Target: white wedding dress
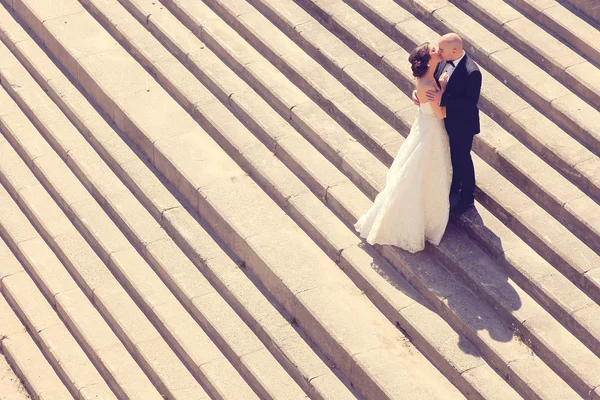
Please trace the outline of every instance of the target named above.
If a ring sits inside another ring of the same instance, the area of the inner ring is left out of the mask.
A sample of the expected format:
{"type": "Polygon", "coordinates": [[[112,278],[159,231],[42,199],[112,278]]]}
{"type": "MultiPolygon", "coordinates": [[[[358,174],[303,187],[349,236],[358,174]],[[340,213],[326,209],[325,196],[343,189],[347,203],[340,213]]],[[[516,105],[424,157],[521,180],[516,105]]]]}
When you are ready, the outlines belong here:
{"type": "Polygon", "coordinates": [[[449,219],[449,195],[452,172],[449,141],[443,120],[437,119],[429,102],[421,105],[408,137],[402,145],[387,174],[385,187],[377,196],[372,206],[358,221],[355,226],[361,237],[365,238],[368,243],[393,245],[413,253],[424,250],[426,240],[436,245],[440,243],[449,219]]]}

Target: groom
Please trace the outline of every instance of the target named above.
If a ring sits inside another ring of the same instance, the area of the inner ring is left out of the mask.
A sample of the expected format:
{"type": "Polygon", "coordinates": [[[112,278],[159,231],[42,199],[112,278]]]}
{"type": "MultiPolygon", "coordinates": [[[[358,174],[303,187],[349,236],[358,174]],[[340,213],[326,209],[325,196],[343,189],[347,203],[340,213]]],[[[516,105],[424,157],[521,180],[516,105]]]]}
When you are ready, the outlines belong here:
{"type": "MultiPolygon", "coordinates": [[[[458,215],[463,213],[474,205],[475,175],[471,152],[474,136],[480,132],[479,111],[477,106],[482,82],[482,75],[474,61],[463,51],[463,43],[461,37],[453,32],[441,37],[438,44],[439,54],[443,60],[438,65],[434,75],[439,86],[439,80],[443,73],[447,73],[448,83],[444,92],[438,91],[427,91],[428,100],[446,107],[445,127],[449,136],[453,174],[450,195],[451,199],[459,198],[458,202],[451,207],[451,214],[458,215]]],[[[415,90],[412,97],[415,104],[419,105],[415,90]]]]}

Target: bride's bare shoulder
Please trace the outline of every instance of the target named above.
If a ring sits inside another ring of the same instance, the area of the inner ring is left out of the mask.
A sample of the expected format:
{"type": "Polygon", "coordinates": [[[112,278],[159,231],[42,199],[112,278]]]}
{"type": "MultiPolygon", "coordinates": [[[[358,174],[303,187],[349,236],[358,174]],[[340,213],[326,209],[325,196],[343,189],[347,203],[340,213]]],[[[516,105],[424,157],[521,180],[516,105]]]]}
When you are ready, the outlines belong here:
{"type": "Polygon", "coordinates": [[[431,89],[435,90],[436,88],[435,82],[427,80],[420,79],[416,79],[416,86],[417,90],[422,90],[426,91],[431,89]]]}
{"type": "Polygon", "coordinates": [[[427,97],[427,92],[430,90],[435,90],[435,86],[431,83],[427,81],[421,79],[417,79],[416,83],[416,87],[417,97],[421,103],[425,103],[429,102],[428,98],[427,97]]]}

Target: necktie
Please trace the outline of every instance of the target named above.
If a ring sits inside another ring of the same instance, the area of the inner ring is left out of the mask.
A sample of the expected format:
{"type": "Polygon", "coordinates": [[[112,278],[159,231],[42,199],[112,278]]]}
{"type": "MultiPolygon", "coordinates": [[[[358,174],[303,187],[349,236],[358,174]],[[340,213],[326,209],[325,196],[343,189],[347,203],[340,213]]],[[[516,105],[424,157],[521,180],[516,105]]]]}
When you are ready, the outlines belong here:
{"type": "Polygon", "coordinates": [[[453,61],[448,61],[448,65],[449,64],[453,67],[455,67],[455,65],[453,61]]]}

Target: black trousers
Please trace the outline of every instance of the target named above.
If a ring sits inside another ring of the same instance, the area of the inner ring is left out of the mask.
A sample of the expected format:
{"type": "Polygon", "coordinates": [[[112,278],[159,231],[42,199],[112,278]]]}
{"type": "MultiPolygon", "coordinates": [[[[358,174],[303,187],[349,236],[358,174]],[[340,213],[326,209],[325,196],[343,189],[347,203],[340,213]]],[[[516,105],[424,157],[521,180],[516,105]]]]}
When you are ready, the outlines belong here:
{"type": "Polygon", "coordinates": [[[460,200],[469,203],[474,201],[475,181],[475,175],[471,152],[474,135],[454,134],[449,134],[451,155],[451,160],[453,171],[451,189],[451,193],[455,194],[460,192],[460,200]]]}

